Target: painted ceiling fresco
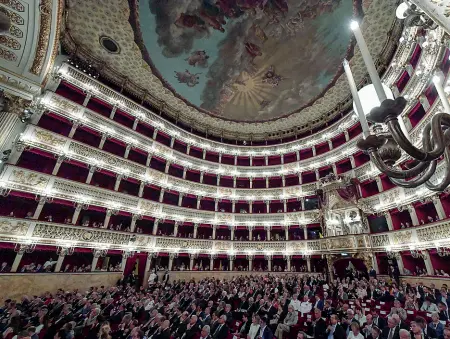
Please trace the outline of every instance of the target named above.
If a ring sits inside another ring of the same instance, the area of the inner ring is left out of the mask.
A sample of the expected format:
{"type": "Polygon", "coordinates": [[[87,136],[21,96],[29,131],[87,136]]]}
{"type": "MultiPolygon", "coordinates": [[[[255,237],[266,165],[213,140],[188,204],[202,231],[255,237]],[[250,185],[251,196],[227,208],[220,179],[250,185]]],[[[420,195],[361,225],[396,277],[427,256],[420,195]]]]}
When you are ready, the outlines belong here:
{"type": "Polygon", "coordinates": [[[155,71],[172,91],[189,103],[203,110],[226,119],[241,121],[266,121],[288,115],[310,104],[327,90],[341,72],[341,61],[352,52],[349,24],[352,17],[360,14],[361,1],[355,0],[139,0],[139,24],[134,27],[141,36],[140,45],[144,59],[155,71]]]}

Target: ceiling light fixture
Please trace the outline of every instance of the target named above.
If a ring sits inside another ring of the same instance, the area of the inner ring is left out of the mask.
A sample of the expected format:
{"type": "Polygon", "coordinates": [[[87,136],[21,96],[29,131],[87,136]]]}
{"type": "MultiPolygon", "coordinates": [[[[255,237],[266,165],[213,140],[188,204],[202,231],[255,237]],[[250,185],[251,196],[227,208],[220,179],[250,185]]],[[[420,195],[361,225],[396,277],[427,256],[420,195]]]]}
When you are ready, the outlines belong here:
{"type": "Polygon", "coordinates": [[[356,86],[348,64],[344,60],[344,66],[363,130],[363,138],[357,141],[357,146],[369,155],[371,160],[380,171],[388,176],[393,183],[400,187],[413,188],[425,184],[428,189],[434,191],[444,191],[450,184],[450,140],[448,131],[450,126],[450,106],[447,101],[440,77],[434,77],[433,81],[446,112],[434,114],[432,120],[423,127],[422,148],[418,148],[412,144],[402,122],[402,113],[407,104],[405,97],[389,98],[383,85],[357,22],[353,21],[351,26],[373,85],[373,90],[366,93],[357,92],[356,86]],[[437,160],[444,155],[445,177],[436,184],[430,181],[437,168],[437,160]],[[389,132],[383,132],[379,128],[375,130],[376,135],[369,133],[367,120],[373,123],[386,124],[389,132]],[[406,170],[401,169],[397,163],[402,156],[402,151],[409,155],[413,160],[406,170]],[[379,101],[375,108],[368,107],[364,108],[363,103],[379,101]]]}

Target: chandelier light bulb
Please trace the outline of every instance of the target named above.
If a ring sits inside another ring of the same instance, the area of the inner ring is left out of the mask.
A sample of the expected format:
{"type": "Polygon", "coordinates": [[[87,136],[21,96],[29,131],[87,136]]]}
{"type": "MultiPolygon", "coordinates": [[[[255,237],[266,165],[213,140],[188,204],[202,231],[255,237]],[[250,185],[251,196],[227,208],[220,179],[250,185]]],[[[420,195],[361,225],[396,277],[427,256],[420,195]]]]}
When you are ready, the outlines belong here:
{"type": "Polygon", "coordinates": [[[406,13],[409,8],[408,4],[404,2],[397,7],[396,11],[396,15],[398,19],[405,19],[407,15],[406,14],[406,13]]]}
{"type": "Polygon", "coordinates": [[[441,79],[438,75],[434,75],[432,79],[433,83],[435,84],[439,84],[441,83],[441,79]]]}
{"type": "MultiPolygon", "coordinates": [[[[368,84],[357,92],[360,98],[364,115],[368,115],[373,108],[377,107],[381,104],[376,92],[375,88],[372,84],[368,84]]],[[[394,99],[392,91],[386,85],[382,84],[382,87],[385,93],[387,99],[394,99]]],[[[359,113],[357,108],[355,104],[353,105],[354,110],[359,113]]]]}
{"type": "Polygon", "coordinates": [[[355,20],[352,20],[350,24],[350,28],[353,30],[355,30],[359,27],[359,23],[355,20]]]}

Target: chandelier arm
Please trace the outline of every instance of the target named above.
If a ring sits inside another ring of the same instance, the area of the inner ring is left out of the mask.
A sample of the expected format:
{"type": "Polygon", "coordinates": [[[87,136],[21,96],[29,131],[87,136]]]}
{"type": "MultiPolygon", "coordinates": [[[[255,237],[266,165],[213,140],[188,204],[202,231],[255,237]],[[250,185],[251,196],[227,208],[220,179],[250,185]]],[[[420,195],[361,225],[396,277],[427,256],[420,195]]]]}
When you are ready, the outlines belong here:
{"type": "Polygon", "coordinates": [[[441,125],[450,126],[450,115],[443,113],[438,113],[432,117],[431,124],[427,124],[424,128],[423,133],[423,145],[429,145],[430,139],[429,131],[431,129],[433,140],[434,148],[428,152],[417,148],[408,140],[401,129],[397,119],[388,120],[387,124],[388,128],[397,144],[410,156],[420,161],[430,161],[439,158],[444,152],[446,145],[444,133],[441,125]]]}
{"type": "Polygon", "coordinates": [[[373,150],[370,153],[371,160],[380,171],[385,174],[391,178],[400,179],[406,179],[414,177],[418,175],[424,171],[430,164],[430,162],[420,162],[411,169],[403,170],[397,170],[386,165],[377,151],[373,150]]]}
{"type": "Polygon", "coordinates": [[[429,180],[434,173],[436,169],[437,163],[437,161],[433,161],[429,163],[429,167],[426,170],[422,175],[418,177],[408,181],[403,179],[398,179],[390,177],[389,176],[390,181],[394,183],[396,185],[405,188],[414,188],[419,186],[423,184],[429,180]]]}
{"type": "Polygon", "coordinates": [[[445,170],[446,175],[445,176],[441,182],[437,184],[433,184],[432,182],[428,181],[426,183],[426,187],[430,190],[435,191],[439,191],[441,192],[450,185],[450,170],[449,172],[450,164],[450,151],[448,146],[445,150],[444,155],[446,171],[445,170]]]}

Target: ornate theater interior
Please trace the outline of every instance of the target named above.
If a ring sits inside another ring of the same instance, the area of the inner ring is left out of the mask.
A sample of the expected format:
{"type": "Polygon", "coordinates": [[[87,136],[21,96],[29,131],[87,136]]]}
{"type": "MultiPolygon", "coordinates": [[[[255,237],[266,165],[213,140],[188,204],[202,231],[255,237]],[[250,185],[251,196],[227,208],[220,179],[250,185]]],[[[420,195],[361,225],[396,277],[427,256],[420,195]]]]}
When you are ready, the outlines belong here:
{"type": "MultiPolygon", "coordinates": [[[[126,296],[135,287],[141,299],[170,286],[187,291],[205,280],[215,285],[215,291],[234,294],[229,284],[253,291],[255,286],[296,282],[304,294],[303,280],[323,297],[327,286],[337,288],[332,301],[343,299],[340,290],[350,297],[352,287],[395,294],[400,286],[413,289],[436,288],[436,306],[440,299],[439,289],[450,284],[450,133],[450,74],[450,2],[444,0],[133,0],[0,0],[0,301],[8,303],[0,311],[0,318],[8,314],[10,299],[20,302],[24,295],[35,301],[38,296],[93,289],[117,288],[126,296]]],[[[379,300],[372,295],[372,308],[388,316],[392,300],[379,300]]],[[[307,323],[299,320],[284,336],[300,339],[307,323]]],[[[406,319],[418,323],[417,312],[430,322],[432,314],[420,304],[406,319]]],[[[38,338],[62,337],[51,324],[38,338]]],[[[278,339],[283,336],[280,325],[268,318],[278,339]]],[[[112,338],[132,338],[123,333],[119,334],[112,324],[112,338]]],[[[19,327],[2,336],[23,335],[19,327]]],[[[217,331],[210,330],[213,339],[225,339],[217,331]]],[[[446,330],[435,338],[450,338],[450,329],[446,330]]],[[[1,322],[0,332],[10,329],[1,322]]],[[[363,315],[372,309],[363,305],[363,315]]]]}

